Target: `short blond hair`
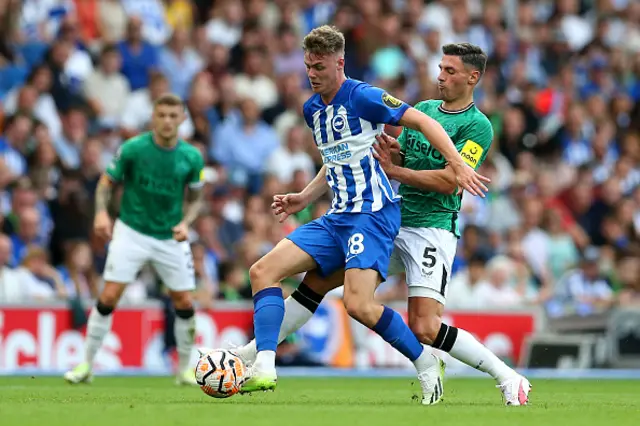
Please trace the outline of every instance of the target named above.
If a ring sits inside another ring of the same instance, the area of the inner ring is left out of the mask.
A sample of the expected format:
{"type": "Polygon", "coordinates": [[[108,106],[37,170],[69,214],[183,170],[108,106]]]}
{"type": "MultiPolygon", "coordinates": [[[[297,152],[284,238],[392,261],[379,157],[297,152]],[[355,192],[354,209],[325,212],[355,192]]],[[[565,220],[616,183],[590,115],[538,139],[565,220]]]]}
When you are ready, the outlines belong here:
{"type": "Polygon", "coordinates": [[[167,93],[162,95],[155,100],[154,105],[153,103],[154,108],[160,105],[175,106],[179,106],[183,108],[186,106],[183,101],[180,97],[176,95],[171,93],[167,93]]]}
{"type": "Polygon", "coordinates": [[[314,55],[319,55],[321,56],[329,54],[344,53],[345,45],[345,38],[341,31],[335,26],[324,25],[314,29],[304,37],[302,45],[304,51],[314,55]]]}

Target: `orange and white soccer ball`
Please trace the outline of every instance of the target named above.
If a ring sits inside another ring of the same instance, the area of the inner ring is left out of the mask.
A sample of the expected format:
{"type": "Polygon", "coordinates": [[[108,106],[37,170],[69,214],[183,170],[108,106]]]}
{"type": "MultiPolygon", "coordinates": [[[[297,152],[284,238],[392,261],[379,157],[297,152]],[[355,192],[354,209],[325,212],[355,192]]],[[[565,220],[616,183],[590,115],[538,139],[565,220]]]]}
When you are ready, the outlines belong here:
{"type": "Polygon", "coordinates": [[[234,395],[239,392],[242,385],[248,378],[248,372],[246,367],[240,357],[231,351],[222,349],[215,349],[202,355],[197,364],[195,374],[197,383],[206,395],[216,398],[227,398],[234,395]]]}

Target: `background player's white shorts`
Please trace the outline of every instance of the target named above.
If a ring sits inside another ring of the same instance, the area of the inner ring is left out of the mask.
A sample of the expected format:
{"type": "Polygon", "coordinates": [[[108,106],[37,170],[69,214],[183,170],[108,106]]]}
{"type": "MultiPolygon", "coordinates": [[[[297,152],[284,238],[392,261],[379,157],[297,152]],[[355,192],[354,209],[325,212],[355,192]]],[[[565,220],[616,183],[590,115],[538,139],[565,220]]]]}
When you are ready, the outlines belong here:
{"type": "Polygon", "coordinates": [[[423,228],[401,227],[399,233],[394,242],[394,250],[390,259],[389,276],[406,271],[406,281],[409,288],[409,297],[428,297],[436,300],[444,305],[451,274],[452,266],[455,256],[458,240],[452,232],[443,229],[433,228],[423,228]]]}
{"type": "Polygon", "coordinates": [[[179,242],[175,240],[159,240],[136,231],[121,221],[116,219],[112,240],[109,246],[104,275],[104,280],[114,282],[127,284],[132,282],[146,263],[150,263],[166,287],[173,291],[191,291],[195,289],[195,279],[193,265],[193,259],[190,246],[188,241],[179,242]]]}

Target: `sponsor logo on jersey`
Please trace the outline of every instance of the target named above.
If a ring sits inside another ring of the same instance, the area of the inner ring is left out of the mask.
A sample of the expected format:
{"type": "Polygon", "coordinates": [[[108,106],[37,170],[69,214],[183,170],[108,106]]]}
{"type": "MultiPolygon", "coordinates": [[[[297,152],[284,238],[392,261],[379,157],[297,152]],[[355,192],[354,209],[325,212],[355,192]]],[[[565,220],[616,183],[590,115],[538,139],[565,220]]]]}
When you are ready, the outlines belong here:
{"type": "Polygon", "coordinates": [[[334,146],[326,148],[320,150],[323,157],[323,161],[326,165],[326,163],[341,161],[351,158],[352,154],[349,148],[348,143],[340,143],[334,146]]]}
{"type": "Polygon", "coordinates": [[[396,98],[385,92],[382,96],[382,100],[383,102],[387,107],[395,109],[400,107],[403,103],[399,100],[396,98]]]}
{"type": "Polygon", "coordinates": [[[433,160],[440,161],[445,160],[441,153],[434,148],[431,144],[422,141],[418,138],[412,135],[407,138],[406,147],[412,151],[417,153],[421,153],[427,156],[432,158],[433,160]]]}
{"type": "Polygon", "coordinates": [[[460,153],[464,161],[471,167],[476,168],[484,151],[480,145],[475,142],[471,140],[467,140],[460,153]]]}
{"type": "Polygon", "coordinates": [[[346,117],[342,114],[337,114],[339,115],[334,116],[332,120],[332,126],[333,130],[339,133],[343,131],[346,127],[347,121],[346,117]]]}

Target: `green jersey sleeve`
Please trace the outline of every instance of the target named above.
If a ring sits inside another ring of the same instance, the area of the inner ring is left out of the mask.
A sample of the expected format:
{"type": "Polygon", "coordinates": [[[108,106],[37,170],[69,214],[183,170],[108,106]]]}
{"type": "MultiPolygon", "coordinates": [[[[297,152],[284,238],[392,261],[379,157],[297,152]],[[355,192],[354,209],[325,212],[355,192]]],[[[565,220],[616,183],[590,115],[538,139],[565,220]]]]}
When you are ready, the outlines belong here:
{"type": "Polygon", "coordinates": [[[117,182],[123,181],[129,164],[131,159],[131,144],[126,142],[120,146],[116,153],[114,157],[106,169],[106,174],[113,180],[117,182]]]}
{"type": "Polygon", "coordinates": [[[484,161],[489,151],[493,138],[493,129],[489,121],[485,119],[472,122],[465,128],[461,136],[462,144],[458,145],[459,151],[464,161],[470,166],[477,170],[484,161]]]}
{"type": "Polygon", "coordinates": [[[203,177],[204,173],[203,171],[204,167],[204,161],[199,151],[193,155],[192,160],[192,169],[188,181],[188,186],[192,188],[197,188],[204,185],[204,181],[203,177]]]}

